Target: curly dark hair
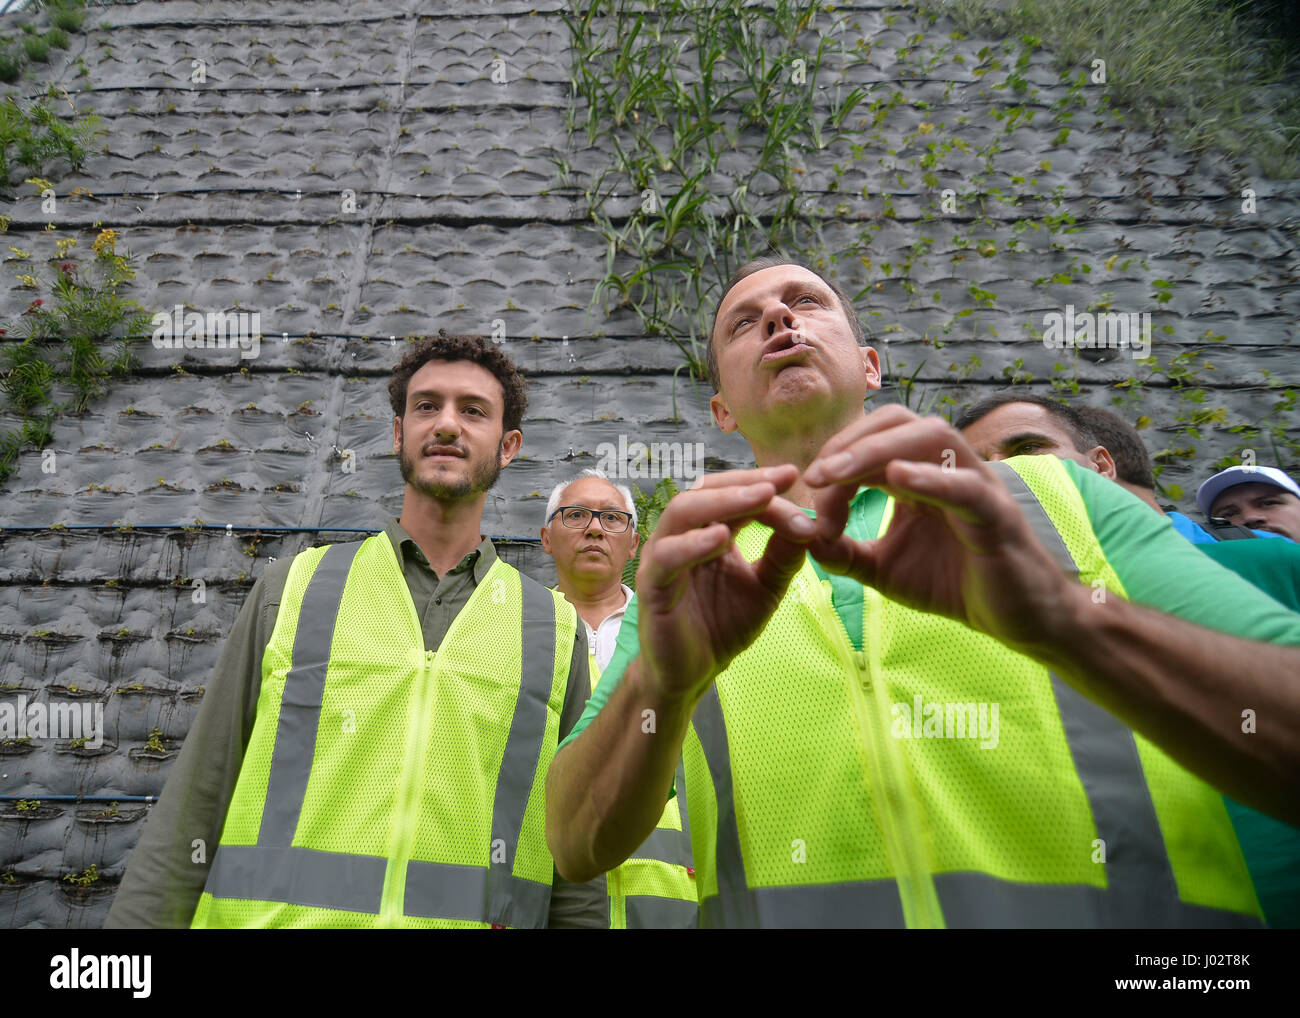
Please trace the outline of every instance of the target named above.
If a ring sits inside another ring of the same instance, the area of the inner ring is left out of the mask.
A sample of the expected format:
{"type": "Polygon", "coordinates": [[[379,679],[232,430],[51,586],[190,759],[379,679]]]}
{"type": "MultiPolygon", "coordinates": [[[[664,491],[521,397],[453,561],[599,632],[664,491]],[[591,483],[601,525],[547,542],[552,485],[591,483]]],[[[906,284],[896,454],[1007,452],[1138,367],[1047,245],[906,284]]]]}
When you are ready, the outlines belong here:
{"type": "Polygon", "coordinates": [[[405,413],[409,383],[412,376],[429,361],[469,361],[489,371],[501,385],[504,396],[503,433],[520,429],[527,404],[524,382],[513,362],[497,347],[478,335],[453,335],[440,328],[438,336],[422,337],[394,368],[388,387],[391,405],[396,417],[401,418],[405,413]]]}

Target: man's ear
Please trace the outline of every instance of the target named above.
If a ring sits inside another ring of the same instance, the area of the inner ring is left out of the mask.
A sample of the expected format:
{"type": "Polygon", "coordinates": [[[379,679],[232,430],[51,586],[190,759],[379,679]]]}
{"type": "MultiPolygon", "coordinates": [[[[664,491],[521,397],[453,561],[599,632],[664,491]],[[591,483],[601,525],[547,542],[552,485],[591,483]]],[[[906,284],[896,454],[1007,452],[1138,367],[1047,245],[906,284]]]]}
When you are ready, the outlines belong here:
{"type": "Polygon", "coordinates": [[[395,454],[399,454],[401,444],[402,428],[401,417],[395,417],[393,428],[393,450],[395,454]]]}
{"type": "Polygon", "coordinates": [[[715,422],[723,433],[731,433],[737,429],[737,425],[721,393],[715,393],[710,399],[710,406],[715,422]]]}
{"type": "Polygon", "coordinates": [[[879,390],[882,385],[882,379],[878,354],[871,346],[863,346],[859,348],[862,355],[867,379],[867,388],[873,390],[879,390]]]}
{"type": "Polygon", "coordinates": [[[522,446],[522,431],[515,429],[505,433],[502,440],[500,465],[503,469],[517,456],[522,446]]]}
{"type": "Polygon", "coordinates": [[[1112,457],[1105,447],[1098,445],[1092,449],[1086,454],[1096,472],[1109,479],[1115,480],[1117,476],[1116,468],[1112,457]]]}
{"type": "Polygon", "coordinates": [[[549,526],[542,526],[540,532],[541,546],[545,553],[549,554],[553,554],[550,542],[549,526]]]}
{"type": "Polygon", "coordinates": [[[631,528],[633,533],[631,545],[631,556],[635,558],[640,542],[640,538],[639,531],[633,526],[631,528]]]}

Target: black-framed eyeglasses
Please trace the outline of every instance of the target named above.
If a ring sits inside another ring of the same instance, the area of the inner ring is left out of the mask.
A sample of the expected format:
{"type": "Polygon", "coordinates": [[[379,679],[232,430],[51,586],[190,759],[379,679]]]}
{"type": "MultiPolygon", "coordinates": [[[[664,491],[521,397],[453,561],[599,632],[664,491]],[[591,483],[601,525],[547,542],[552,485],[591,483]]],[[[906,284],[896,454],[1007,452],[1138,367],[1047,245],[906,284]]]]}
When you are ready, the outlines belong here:
{"type": "Polygon", "coordinates": [[[583,506],[561,506],[547,519],[549,524],[558,514],[564,526],[576,529],[586,528],[593,516],[597,517],[603,530],[608,533],[625,533],[633,520],[631,514],[623,511],[605,510],[593,510],[583,506]]]}

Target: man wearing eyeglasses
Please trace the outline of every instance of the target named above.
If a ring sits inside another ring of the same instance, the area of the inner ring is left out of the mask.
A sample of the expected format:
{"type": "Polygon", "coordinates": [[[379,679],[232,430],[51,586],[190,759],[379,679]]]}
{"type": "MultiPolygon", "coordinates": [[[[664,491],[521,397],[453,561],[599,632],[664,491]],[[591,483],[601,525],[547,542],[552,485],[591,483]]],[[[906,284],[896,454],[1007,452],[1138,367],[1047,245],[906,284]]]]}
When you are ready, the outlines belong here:
{"type": "MultiPolygon", "coordinates": [[[[639,548],[636,510],[628,487],[612,483],[602,471],[589,469],[553,488],[546,510],[546,524],[540,530],[542,548],[555,559],[559,591],[572,603],[586,628],[592,691],[614,654],[621,623],[634,591],[621,581],[624,570],[639,548]]],[[[607,873],[611,928],[695,928],[698,923],[698,909],[684,796],[669,801],[649,839],[625,862],[607,873]]],[[[680,788],[685,783],[679,759],[677,779],[680,788]]]]}
{"type": "Polygon", "coordinates": [[[639,544],[635,508],[627,488],[617,489],[600,470],[588,469],[570,481],[557,484],[546,506],[546,524],[540,530],[542,548],[555,559],[559,589],[572,604],[586,626],[589,656],[597,675],[612,656],[621,620],[634,591],[621,582],[624,567],[636,553],[639,544]]]}

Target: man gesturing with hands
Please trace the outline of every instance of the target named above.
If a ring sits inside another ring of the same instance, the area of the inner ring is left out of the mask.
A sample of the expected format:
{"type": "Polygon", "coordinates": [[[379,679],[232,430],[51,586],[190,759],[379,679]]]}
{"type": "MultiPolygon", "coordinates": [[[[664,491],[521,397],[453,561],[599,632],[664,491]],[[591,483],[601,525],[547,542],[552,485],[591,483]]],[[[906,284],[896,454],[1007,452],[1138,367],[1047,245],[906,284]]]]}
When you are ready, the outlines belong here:
{"type": "Polygon", "coordinates": [[[749,440],[757,468],[713,475],[671,501],[643,552],[636,586],[606,678],[552,764],[547,787],[548,840],[562,875],[585,881],[621,862],[653,830],[683,754],[703,926],[1259,926],[1260,908],[1216,787],[1285,819],[1296,819],[1300,699],[1300,619],[1156,526],[1141,561],[1108,559],[1112,535],[1145,522],[1151,513],[1127,492],[1052,456],[983,463],[949,424],[892,405],[864,415],[864,396],[880,386],[879,366],[845,294],[794,262],[765,260],[744,266],[729,282],[717,309],[709,350],[715,420],[749,440]],[[1225,618],[1219,607],[1228,586],[1240,610],[1225,618]]]}

